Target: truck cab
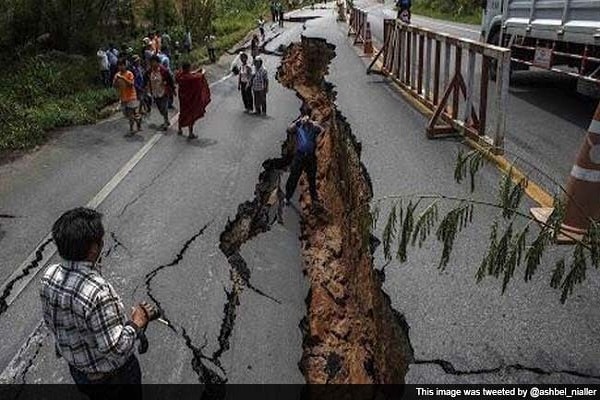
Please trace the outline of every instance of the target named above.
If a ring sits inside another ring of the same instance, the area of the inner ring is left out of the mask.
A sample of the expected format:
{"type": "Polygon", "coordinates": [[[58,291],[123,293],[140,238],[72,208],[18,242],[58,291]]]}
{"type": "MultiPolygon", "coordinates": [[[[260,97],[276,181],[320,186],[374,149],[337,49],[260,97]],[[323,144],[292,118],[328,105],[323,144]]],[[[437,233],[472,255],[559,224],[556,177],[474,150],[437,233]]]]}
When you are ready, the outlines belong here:
{"type": "Polygon", "coordinates": [[[499,43],[502,26],[503,0],[481,0],[481,5],[483,12],[481,31],[481,41],[491,44],[498,45],[499,43]]]}

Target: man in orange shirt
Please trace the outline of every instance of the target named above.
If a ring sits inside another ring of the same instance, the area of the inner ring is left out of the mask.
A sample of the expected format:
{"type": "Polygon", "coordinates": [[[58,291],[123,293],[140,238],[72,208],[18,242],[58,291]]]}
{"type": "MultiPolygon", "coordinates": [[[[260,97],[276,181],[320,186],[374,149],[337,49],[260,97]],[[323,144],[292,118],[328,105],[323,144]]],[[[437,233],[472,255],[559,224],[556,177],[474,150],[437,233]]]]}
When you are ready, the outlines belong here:
{"type": "Polygon", "coordinates": [[[138,112],[139,104],[135,88],[135,78],[133,73],[127,69],[126,60],[122,59],[117,63],[118,71],[115,76],[113,82],[113,86],[118,90],[121,103],[122,110],[125,116],[129,121],[130,130],[128,136],[133,135],[134,133],[134,124],[138,125],[136,130],[141,131],[141,117],[138,112]]]}

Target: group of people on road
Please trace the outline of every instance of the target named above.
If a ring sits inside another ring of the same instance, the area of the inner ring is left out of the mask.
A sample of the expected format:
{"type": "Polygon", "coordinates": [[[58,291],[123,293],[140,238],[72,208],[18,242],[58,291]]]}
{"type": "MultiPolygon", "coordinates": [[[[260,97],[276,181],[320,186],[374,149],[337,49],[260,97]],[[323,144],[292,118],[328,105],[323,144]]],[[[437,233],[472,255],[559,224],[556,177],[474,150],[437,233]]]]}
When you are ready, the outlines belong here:
{"type": "Polygon", "coordinates": [[[250,65],[248,55],[243,52],[239,54],[240,65],[236,66],[235,70],[238,74],[238,89],[241,93],[242,100],[246,113],[253,113],[256,115],[267,115],[267,96],[269,89],[269,77],[266,68],[264,67],[262,58],[258,56],[253,57],[253,66],[250,65]]]}
{"type": "MultiPolygon", "coordinates": [[[[210,91],[202,69],[192,71],[190,62],[180,63],[179,42],[173,42],[167,31],[162,34],[158,31],[150,33],[142,39],[143,50],[139,56],[130,47],[120,54],[112,45],[106,51],[102,49],[97,53],[103,68],[105,55],[110,53],[111,57],[108,62],[110,67],[114,61],[116,67],[114,74],[109,70],[108,74],[102,73],[102,78],[109,80],[118,92],[122,110],[129,123],[129,137],[142,129],[142,117],[150,114],[152,105],[155,104],[163,120],[158,129],[165,131],[170,127],[169,110],[174,108],[174,101],[178,90],[180,95],[180,121],[178,133],[182,134],[183,128],[189,127],[189,140],[197,137],[193,132],[193,124],[204,115],[205,109],[210,101],[210,91]]],[[[184,49],[191,52],[191,35],[187,32],[184,39],[184,49]]],[[[213,53],[211,58],[217,57],[213,53]]]]}
{"type": "MultiPolygon", "coordinates": [[[[52,236],[62,261],[47,268],[42,277],[40,294],[45,324],[54,335],[56,351],[67,361],[72,378],[79,388],[91,398],[106,398],[107,390],[122,390],[121,386],[103,387],[99,393],[91,384],[141,384],[141,370],[134,350],[137,342],[146,340],[144,333],[148,323],[160,317],[158,309],[145,302],[137,304],[128,315],[114,287],[102,275],[101,268],[105,231],[100,212],[86,208],[76,208],[63,214],[53,225],[52,236]]],[[[137,100],[145,94],[138,91],[149,91],[162,114],[168,107],[169,94],[174,94],[177,84],[180,103],[179,134],[186,126],[192,138],[194,122],[203,116],[211,94],[202,69],[193,70],[189,62],[185,61],[174,75],[160,57],[165,42],[148,35],[153,52],[146,63],[142,57],[133,54],[130,61],[125,57],[118,58],[114,81],[132,130],[136,123],[139,130],[141,121],[137,116],[137,100]]],[[[313,119],[313,112],[306,102],[301,108],[301,115],[287,127],[288,141],[294,145],[293,155],[289,158],[290,174],[286,183],[284,203],[289,206],[302,173],[306,174],[313,209],[321,207],[317,189],[317,140],[325,128],[313,119]]],[[[246,112],[266,115],[266,98],[269,88],[269,78],[260,56],[253,57],[251,64],[247,53],[239,53],[239,64],[234,72],[238,73],[238,85],[246,112]]],[[[129,398],[141,398],[141,389],[137,386],[130,388],[129,398]]],[[[124,393],[112,393],[110,398],[122,398],[124,393]]],[[[165,127],[169,123],[165,115],[165,127]]]]}
{"type": "Polygon", "coordinates": [[[134,51],[124,45],[120,51],[114,44],[111,43],[107,46],[99,49],[97,53],[98,64],[100,73],[100,80],[105,87],[110,87],[117,72],[119,57],[126,56],[134,51]]]}

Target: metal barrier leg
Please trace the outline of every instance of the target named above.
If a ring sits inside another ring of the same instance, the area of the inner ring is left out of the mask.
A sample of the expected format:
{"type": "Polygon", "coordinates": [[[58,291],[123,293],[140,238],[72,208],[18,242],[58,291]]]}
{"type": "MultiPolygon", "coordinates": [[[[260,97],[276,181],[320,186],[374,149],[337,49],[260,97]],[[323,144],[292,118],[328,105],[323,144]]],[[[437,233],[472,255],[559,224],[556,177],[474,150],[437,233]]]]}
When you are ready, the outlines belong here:
{"type": "Polygon", "coordinates": [[[465,107],[464,109],[463,120],[467,126],[471,118],[474,126],[476,122],[474,117],[472,117],[474,113],[473,106],[473,91],[475,76],[475,66],[476,56],[473,50],[469,50],[468,55],[468,64],[466,85],[465,92],[465,107]]]}
{"type": "Polygon", "coordinates": [[[431,73],[432,53],[432,39],[429,37],[427,37],[426,42],[425,58],[424,85],[424,97],[427,101],[431,99],[431,93],[430,89],[431,81],[430,77],[431,73]]]}
{"type": "Polygon", "coordinates": [[[489,58],[484,55],[482,58],[482,68],[480,90],[480,101],[479,116],[480,122],[478,131],[479,135],[483,137],[486,133],[487,115],[488,90],[489,82],[489,74],[490,62],[489,58]]]}
{"type": "Polygon", "coordinates": [[[455,129],[449,124],[438,126],[437,125],[438,120],[441,118],[444,111],[450,98],[451,94],[457,92],[458,80],[458,75],[455,75],[446,89],[439,104],[436,109],[427,127],[426,132],[429,139],[434,138],[440,135],[445,135],[455,133],[455,129]]]}
{"type": "Polygon", "coordinates": [[[434,84],[433,95],[433,104],[436,105],[438,104],[439,96],[440,75],[441,71],[440,72],[441,45],[441,41],[435,40],[435,50],[434,73],[434,79],[433,86],[434,84]]]}
{"type": "Polygon", "coordinates": [[[502,62],[498,62],[498,70],[496,86],[496,102],[495,106],[498,111],[496,126],[493,142],[494,147],[493,151],[497,154],[503,153],[504,145],[504,138],[506,126],[506,118],[509,82],[510,78],[510,53],[505,53],[502,58],[502,62]]]}

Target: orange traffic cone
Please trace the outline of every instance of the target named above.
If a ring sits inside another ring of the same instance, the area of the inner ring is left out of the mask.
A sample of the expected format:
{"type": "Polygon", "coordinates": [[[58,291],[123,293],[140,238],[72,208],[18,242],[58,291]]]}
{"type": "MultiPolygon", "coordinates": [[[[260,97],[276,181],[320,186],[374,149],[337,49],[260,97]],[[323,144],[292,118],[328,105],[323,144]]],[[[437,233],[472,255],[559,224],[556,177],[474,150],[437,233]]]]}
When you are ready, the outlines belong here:
{"type": "Polygon", "coordinates": [[[372,36],[371,32],[370,23],[366,21],[366,29],[364,47],[364,54],[367,55],[372,55],[373,53],[372,36]]]}
{"type": "MultiPolygon", "coordinates": [[[[588,134],[581,147],[575,164],[570,175],[567,186],[567,195],[566,214],[557,241],[561,243],[572,243],[576,240],[581,240],[586,233],[590,225],[590,220],[600,221],[600,103],[597,108],[592,122],[588,130],[588,134]]],[[[553,208],[531,208],[531,213],[535,219],[545,223],[552,212],[553,208]]]]}

